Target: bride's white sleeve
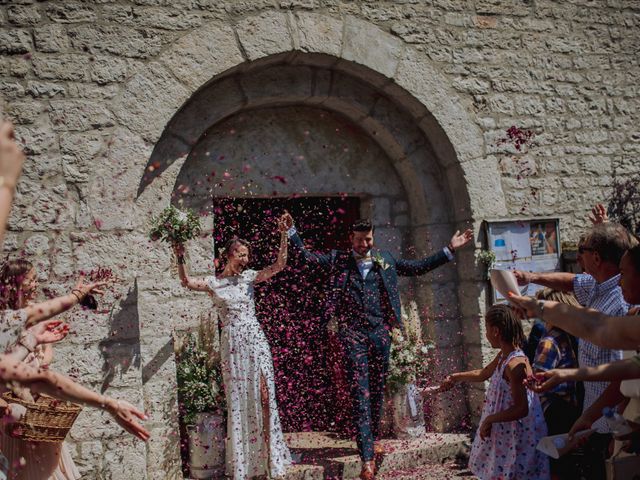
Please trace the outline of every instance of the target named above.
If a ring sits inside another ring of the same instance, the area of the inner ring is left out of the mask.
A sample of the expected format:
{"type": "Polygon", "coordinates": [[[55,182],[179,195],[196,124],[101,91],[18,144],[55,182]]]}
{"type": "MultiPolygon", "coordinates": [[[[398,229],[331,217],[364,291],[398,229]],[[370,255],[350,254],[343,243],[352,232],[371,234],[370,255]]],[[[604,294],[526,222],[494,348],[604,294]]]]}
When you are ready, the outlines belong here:
{"type": "Polygon", "coordinates": [[[208,276],[204,279],[206,283],[210,290],[215,291],[216,284],[216,280],[215,276],[208,276]]]}
{"type": "Polygon", "coordinates": [[[244,272],[243,275],[245,277],[246,281],[250,283],[254,282],[257,277],[259,273],[259,271],[258,271],[250,269],[244,272]]]}

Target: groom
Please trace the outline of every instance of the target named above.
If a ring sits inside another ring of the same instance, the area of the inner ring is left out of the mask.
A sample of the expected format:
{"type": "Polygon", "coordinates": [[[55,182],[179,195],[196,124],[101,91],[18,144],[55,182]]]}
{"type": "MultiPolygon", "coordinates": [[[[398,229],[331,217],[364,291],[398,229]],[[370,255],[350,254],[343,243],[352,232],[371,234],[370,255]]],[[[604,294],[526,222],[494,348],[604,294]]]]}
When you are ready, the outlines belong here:
{"type": "Polygon", "coordinates": [[[349,237],[352,248],[349,252],[332,250],[329,254],[317,254],[307,251],[293,224],[293,218],[287,213],[285,217],[291,241],[301,255],[303,261],[323,268],[330,273],[330,300],[326,310],[339,321],[340,329],[339,335],[346,354],[347,379],[350,383],[354,418],[357,431],[357,446],[364,465],[360,477],[366,480],[375,479],[374,444],[382,414],[385,379],[388,367],[391,340],[389,332],[392,327],[402,328],[401,311],[397,277],[422,275],[452,260],[455,251],[471,241],[474,232],[467,230],[462,234],[456,232],[447,246],[435,254],[421,260],[395,259],[390,252],[374,249],[374,228],[370,220],[363,219],[353,223],[349,237]]]}

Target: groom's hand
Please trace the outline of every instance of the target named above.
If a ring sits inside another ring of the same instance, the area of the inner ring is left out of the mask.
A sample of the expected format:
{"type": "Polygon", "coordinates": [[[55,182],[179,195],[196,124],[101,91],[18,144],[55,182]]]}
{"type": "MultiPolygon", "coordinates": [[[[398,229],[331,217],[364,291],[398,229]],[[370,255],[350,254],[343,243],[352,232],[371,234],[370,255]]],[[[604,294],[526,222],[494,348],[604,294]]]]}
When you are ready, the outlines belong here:
{"type": "Polygon", "coordinates": [[[294,225],[294,221],[293,218],[289,212],[285,211],[280,220],[283,223],[287,230],[291,229],[294,225]]]}
{"type": "Polygon", "coordinates": [[[468,229],[461,234],[458,230],[455,234],[454,234],[449,243],[448,247],[452,252],[468,244],[473,238],[473,230],[468,229]]]}

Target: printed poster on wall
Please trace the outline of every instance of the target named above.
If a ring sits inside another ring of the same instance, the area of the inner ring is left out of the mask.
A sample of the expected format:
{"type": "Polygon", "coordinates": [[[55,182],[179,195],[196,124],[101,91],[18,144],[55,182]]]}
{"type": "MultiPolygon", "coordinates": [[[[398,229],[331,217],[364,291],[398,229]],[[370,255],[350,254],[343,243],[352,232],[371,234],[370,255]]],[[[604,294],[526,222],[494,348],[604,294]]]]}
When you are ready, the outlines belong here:
{"type": "MultiPolygon", "coordinates": [[[[489,249],[496,254],[496,262],[493,268],[541,272],[547,272],[560,271],[560,256],[559,219],[533,219],[532,220],[504,221],[487,221],[486,226],[489,249]]],[[[531,284],[522,287],[521,293],[534,296],[536,291],[542,287],[538,285],[531,284]]],[[[505,299],[499,293],[494,291],[494,301],[500,301],[505,299]]]]}

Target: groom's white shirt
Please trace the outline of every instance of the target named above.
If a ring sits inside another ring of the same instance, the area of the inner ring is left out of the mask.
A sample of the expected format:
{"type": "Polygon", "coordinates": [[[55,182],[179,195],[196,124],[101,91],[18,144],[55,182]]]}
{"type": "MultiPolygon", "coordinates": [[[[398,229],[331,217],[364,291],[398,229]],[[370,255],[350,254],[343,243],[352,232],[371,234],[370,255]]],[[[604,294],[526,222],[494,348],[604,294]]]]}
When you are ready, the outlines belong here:
{"type": "Polygon", "coordinates": [[[366,252],[364,259],[358,260],[360,255],[352,249],[352,254],[356,260],[357,266],[361,274],[362,278],[366,278],[366,277],[373,266],[373,262],[371,256],[371,251],[366,252]]]}

